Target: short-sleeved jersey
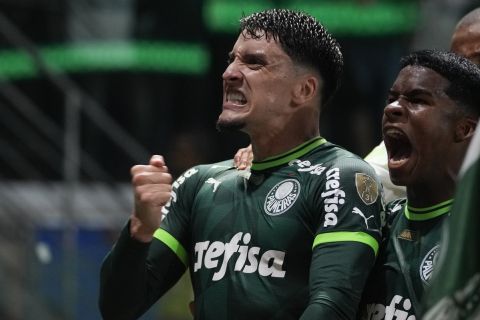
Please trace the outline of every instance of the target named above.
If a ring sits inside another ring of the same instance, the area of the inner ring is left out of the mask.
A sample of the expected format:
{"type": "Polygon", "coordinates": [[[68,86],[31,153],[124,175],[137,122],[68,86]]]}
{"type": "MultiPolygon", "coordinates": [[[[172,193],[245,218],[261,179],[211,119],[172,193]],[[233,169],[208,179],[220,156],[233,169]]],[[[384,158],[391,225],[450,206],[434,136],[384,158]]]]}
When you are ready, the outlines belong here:
{"type": "Polygon", "coordinates": [[[395,319],[414,320],[418,317],[422,297],[429,284],[434,268],[439,256],[441,237],[450,213],[453,200],[449,200],[427,208],[414,208],[409,206],[406,199],[399,199],[388,204],[386,208],[387,218],[387,225],[384,231],[384,238],[375,267],[368,281],[360,307],[360,318],[364,320],[378,320],[382,319],[391,320],[395,319]]]}
{"type": "MultiPolygon", "coordinates": [[[[150,249],[153,268],[162,261],[155,261],[155,251],[167,245],[190,270],[195,297],[195,310],[197,318],[206,319],[298,319],[309,302],[309,281],[312,252],[333,243],[353,242],[370,248],[371,255],[353,263],[348,255],[341,256],[340,266],[354,263],[361,271],[364,265],[373,264],[380,239],[380,215],[382,205],[380,185],[372,168],[364,161],[355,155],[318,137],[305,143],[287,153],[258,162],[254,162],[250,171],[240,171],[233,167],[231,160],[211,165],[196,166],[187,171],[174,182],[172,200],[164,209],[164,218],[150,249]]],[[[328,279],[330,288],[335,288],[337,279],[328,279]]]]}

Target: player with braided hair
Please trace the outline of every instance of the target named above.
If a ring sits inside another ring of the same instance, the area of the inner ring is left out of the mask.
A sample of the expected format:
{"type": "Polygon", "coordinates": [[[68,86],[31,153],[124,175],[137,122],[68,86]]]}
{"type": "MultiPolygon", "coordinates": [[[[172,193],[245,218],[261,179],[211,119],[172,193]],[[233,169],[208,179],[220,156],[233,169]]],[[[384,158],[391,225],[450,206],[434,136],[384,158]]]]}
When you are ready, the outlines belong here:
{"type": "Polygon", "coordinates": [[[134,210],[115,245],[102,264],[100,307],[104,319],[136,319],[158,299],[189,269],[194,293],[194,319],[354,319],[367,276],[374,264],[380,239],[381,188],[373,170],[362,158],[326,141],[320,135],[319,120],[321,111],[338,87],[343,61],[338,44],[319,22],[307,14],[288,10],[272,9],[242,18],[240,34],[229,55],[229,63],[223,75],[223,108],[216,125],[220,130],[237,129],[249,135],[252,143],[253,163],[250,171],[238,171],[231,160],[213,164],[196,166],[188,170],[173,183],[164,159],[160,156],[153,156],[148,165],[136,165],[131,170],[135,201],[134,210]]]}

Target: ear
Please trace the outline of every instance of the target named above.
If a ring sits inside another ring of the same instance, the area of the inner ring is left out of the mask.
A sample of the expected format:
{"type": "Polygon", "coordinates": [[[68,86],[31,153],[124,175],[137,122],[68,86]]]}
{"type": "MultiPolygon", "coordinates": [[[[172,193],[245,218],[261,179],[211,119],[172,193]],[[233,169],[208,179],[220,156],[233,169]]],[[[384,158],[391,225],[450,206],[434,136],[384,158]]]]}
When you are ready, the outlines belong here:
{"type": "Polygon", "coordinates": [[[455,142],[460,142],[472,138],[475,132],[476,126],[478,121],[479,120],[471,117],[463,117],[457,124],[455,130],[455,142]]]}
{"type": "Polygon", "coordinates": [[[311,100],[316,96],[319,85],[319,80],[313,75],[309,74],[301,77],[298,81],[293,90],[292,99],[294,105],[301,105],[311,100]]]}

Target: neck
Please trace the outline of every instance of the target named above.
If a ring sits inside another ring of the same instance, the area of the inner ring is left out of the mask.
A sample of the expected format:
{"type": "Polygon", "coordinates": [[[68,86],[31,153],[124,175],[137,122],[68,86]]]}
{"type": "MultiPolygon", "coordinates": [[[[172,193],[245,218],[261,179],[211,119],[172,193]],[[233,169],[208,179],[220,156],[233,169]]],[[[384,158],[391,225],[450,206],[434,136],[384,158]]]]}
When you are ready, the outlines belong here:
{"type": "Polygon", "coordinates": [[[466,151],[468,147],[468,139],[463,143],[451,148],[449,153],[444,156],[445,163],[441,164],[438,160],[438,165],[429,171],[428,178],[424,178],[422,182],[407,186],[407,197],[409,204],[415,207],[427,207],[453,198],[455,194],[456,186],[458,178],[458,173],[463,162],[466,151]]]}
{"type": "Polygon", "coordinates": [[[267,158],[281,154],[286,152],[294,148],[303,143],[312,139],[320,136],[319,131],[315,132],[312,132],[308,134],[298,135],[286,135],[282,134],[277,136],[267,135],[255,138],[251,137],[253,156],[254,154],[254,161],[262,161],[267,158]]]}
{"type": "Polygon", "coordinates": [[[455,181],[454,177],[449,177],[448,179],[444,179],[440,182],[431,183],[425,184],[420,184],[415,186],[411,186],[407,187],[407,198],[408,202],[411,206],[420,208],[424,207],[428,207],[453,198],[455,191],[455,181]]]}
{"type": "Polygon", "coordinates": [[[305,108],[304,112],[298,112],[292,115],[287,121],[271,122],[269,127],[256,128],[249,133],[254,157],[254,161],[261,161],[267,158],[284,153],[307,141],[320,136],[319,121],[318,110],[311,108],[305,108]],[[314,110],[313,114],[311,110],[314,110]]]}

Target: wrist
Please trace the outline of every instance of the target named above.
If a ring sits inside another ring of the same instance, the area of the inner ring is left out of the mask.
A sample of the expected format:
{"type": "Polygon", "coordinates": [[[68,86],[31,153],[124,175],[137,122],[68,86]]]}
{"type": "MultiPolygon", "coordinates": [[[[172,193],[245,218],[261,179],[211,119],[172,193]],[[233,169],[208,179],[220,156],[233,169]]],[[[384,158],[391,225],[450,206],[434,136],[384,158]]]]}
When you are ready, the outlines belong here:
{"type": "Polygon", "coordinates": [[[130,218],[130,236],[134,239],[140,242],[147,243],[151,242],[153,239],[153,235],[155,231],[151,228],[147,228],[133,213],[130,218]]]}

